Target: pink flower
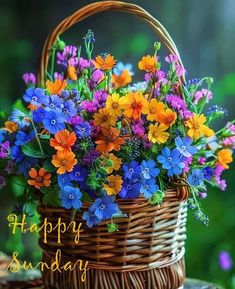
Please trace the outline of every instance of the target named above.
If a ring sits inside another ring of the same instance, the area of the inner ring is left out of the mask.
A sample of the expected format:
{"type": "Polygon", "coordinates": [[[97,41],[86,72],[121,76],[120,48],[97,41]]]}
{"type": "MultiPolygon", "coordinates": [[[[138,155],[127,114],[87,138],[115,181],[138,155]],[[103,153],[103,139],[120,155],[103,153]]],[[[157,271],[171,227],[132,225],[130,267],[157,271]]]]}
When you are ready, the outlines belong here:
{"type": "Polygon", "coordinates": [[[192,157],[188,157],[185,162],[185,166],[183,170],[183,172],[187,173],[187,171],[188,173],[190,169],[190,165],[192,162],[193,157],[192,159],[192,157]]]}
{"type": "Polygon", "coordinates": [[[204,165],[206,161],[206,158],[205,157],[201,157],[198,159],[198,163],[201,165],[204,165]]]}
{"type": "Polygon", "coordinates": [[[35,86],[36,84],[36,78],[35,74],[31,73],[24,73],[22,77],[24,81],[27,86],[35,86]]]}
{"type": "Polygon", "coordinates": [[[193,100],[195,104],[198,104],[199,102],[200,101],[204,98],[206,98],[206,103],[208,103],[211,98],[212,100],[213,96],[212,92],[208,90],[203,88],[202,90],[198,91],[194,94],[194,98],[193,100]]]}
{"type": "Polygon", "coordinates": [[[179,59],[177,55],[173,54],[169,54],[166,58],[165,56],[165,61],[168,63],[176,63],[179,59]]]}

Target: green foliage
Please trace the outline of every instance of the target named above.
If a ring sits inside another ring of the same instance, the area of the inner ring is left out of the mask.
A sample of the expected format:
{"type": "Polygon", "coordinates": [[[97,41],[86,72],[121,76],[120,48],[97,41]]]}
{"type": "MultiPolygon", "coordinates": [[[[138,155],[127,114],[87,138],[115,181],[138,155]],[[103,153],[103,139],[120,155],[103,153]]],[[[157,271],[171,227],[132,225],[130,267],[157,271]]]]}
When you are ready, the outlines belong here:
{"type": "Polygon", "coordinates": [[[27,185],[27,183],[24,177],[20,176],[15,176],[11,178],[11,186],[12,190],[16,197],[19,197],[24,195],[27,185]]]}
{"type": "Polygon", "coordinates": [[[58,199],[59,190],[58,186],[53,186],[55,187],[42,187],[40,191],[44,194],[43,198],[43,202],[45,205],[54,206],[59,206],[60,204],[59,197],[58,199]]]}
{"type": "Polygon", "coordinates": [[[118,225],[112,222],[112,223],[107,224],[107,228],[108,232],[113,233],[118,232],[116,231],[120,231],[118,229],[118,225]]]}
{"type": "Polygon", "coordinates": [[[39,158],[44,158],[47,156],[51,156],[53,153],[53,151],[51,147],[50,146],[48,141],[43,141],[43,139],[40,143],[43,151],[41,151],[40,147],[37,141],[34,140],[34,141],[29,142],[23,145],[22,148],[22,152],[26,155],[30,157],[39,158]]]}
{"type": "Polygon", "coordinates": [[[158,205],[162,203],[165,195],[166,194],[162,191],[158,190],[157,192],[153,194],[149,201],[150,204],[153,205],[158,205]]]}

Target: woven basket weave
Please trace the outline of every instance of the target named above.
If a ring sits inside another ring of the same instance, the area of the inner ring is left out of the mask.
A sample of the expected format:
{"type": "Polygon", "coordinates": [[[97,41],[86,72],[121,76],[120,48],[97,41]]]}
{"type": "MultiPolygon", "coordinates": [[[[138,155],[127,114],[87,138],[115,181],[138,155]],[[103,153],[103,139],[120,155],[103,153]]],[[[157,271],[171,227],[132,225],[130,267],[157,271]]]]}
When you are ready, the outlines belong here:
{"type": "MultiPolygon", "coordinates": [[[[62,244],[57,243],[57,232],[49,234],[47,245],[42,242],[43,235],[39,242],[43,252],[43,261],[49,264],[54,261],[56,250],[61,249],[61,265],[69,261],[74,262],[78,259],[89,261],[86,283],[81,281],[82,272],[77,269],[63,273],[44,270],[43,275],[44,284],[49,288],[64,289],[173,289],[182,288],[185,276],[184,253],[184,247],[186,236],[186,217],[187,213],[186,202],[188,195],[188,191],[184,183],[175,182],[172,190],[167,190],[164,202],[161,206],[151,206],[148,201],[141,197],[131,200],[118,200],[120,209],[127,216],[122,218],[114,218],[120,230],[114,233],[107,232],[107,225],[104,221],[100,225],[90,229],[84,224],[79,243],[75,243],[71,232],[64,233],[62,237],[62,244]]],[[[147,22],[154,30],[170,52],[178,56],[180,65],[182,63],[178,51],[173,41],[163,26],[147,12],[138,6],[132,4],[116,1],[101,1],[84,7],[62,21],[49,36],[44,45],[39,73],[39,84],[44,85],[47,66],[51,49],[57,38],[61,34],[74,24],[96,13],[108,10],[127,12],[138,16],[147,22]]],[[[71,219],[71,211],[60,208],[55,208],[40,206],[38,210],[42,220],[46,218],[55,225],[60,217],[63,222],[69,223],[71,219]]],[[[74,216],[74,220],[78,223],[83,223],[81,217],[83,212],[91,205],[85,202],[81,211],[74,216]]],[[[184,77],[182,77],[180,85],[184,83],[184,77]]]]}

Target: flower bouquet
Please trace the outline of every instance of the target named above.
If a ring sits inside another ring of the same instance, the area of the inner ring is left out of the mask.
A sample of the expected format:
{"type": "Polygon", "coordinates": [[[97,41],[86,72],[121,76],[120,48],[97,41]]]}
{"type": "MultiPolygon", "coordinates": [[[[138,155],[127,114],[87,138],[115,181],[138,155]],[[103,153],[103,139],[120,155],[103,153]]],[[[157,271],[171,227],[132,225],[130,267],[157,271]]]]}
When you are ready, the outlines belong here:
{"type": "MultiPolygon", "coordinates": [[[[165,58],[167,72],[162,69],[159,53],[161,44],[155,42],[152,55],[143,56],[138,63],[138,68],[143,74],[143,82],[132,83],[134,72],[132,64],[124,64],[108,53],[92,57],[95,40],[94,34],[90,29],[84,39],[84,47],[67,45],[57,36],[61,31],[51,35],[45,46],[38,85],[34,74],[28,72],[22,76],[27,86],[21,102],[14,108],[0,133],[0,153],[2,172],[0,179],[1,188],[11,176],[23,189],[18,214],[31,215],[31,203],[39,203],[38,211],[43,217],[47,217],[53,224],[59,216],[65,222],[76,220],[82,222],[83,228],[79,244],[71,242],[71,232],[66,233],[61,244],[55,242],[55,236],[51,233],[46,244],[41,239],[40,244],[44,251],[44,261],[53,261],[57,249],[61,249],[63,262],[79,257],[90,262],[86,280],[81,280],[79,270],[61,273],[44,271],[44,281],[49,286],[59,288],[90,288],[95,289],[144,288],[175,289],[183,285],[184,277],[184,264],[183,260],[185,235],[186,208],[192,209],[194,217],[207,226],[208,218],[201,207],[201,199],[206,199],[208,186],[216,186],[224,191],[226,184],[221,175],[232,161],[235,127],[232,121],[217,132],[211,128],[212,122],[226,113],[221,107],[214,105],[203,111],[213,96],[211,90],[212,78],[194,79],[185,83],[184,77],[185,71],[176,48],[169,36],[163,37],[163,41],[172,53],[165,58]]],[[[101,2],[87,6],[70,17],[76,22],[85,16],[81,13],[96,11],[111,9],[120,9],[148,14],[142,9],[132,4],[108,1],[102,7],[101,2]]],[[[155,19],[155,28],[160,25],[155,19]]],[[[68,26],[72,25],[67,18],[68,26]]]]}

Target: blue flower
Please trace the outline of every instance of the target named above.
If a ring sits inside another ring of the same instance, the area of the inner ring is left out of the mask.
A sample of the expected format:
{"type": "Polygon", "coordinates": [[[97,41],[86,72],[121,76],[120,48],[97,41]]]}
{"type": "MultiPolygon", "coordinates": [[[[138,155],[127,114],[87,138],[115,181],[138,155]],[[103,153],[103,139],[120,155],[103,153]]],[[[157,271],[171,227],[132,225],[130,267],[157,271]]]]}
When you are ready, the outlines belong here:
{"type": "Polygon", "coordinates": [[[30,122],[28,116],[24,113],[17,109],[13,109],[13,110],[9,118],[9,120],[18,124],[19,128],[24,128],[25,126],[29,126],[30,124],[30,122]]]}
{"type": "Polygon", "coordinates": [[[35,137],[35,133],[33,131],[28,134],[27,134],[22,131],[18,131],[17,135],[16,133],[16,138],[15,145],[20,146],[30,141],[35,137]]]}
{"type": "Polygon", "coordinates": [[[186,157],[190,157],[196,153],[197,151],[196,147],[192,146],[191,145],[193,141],[191,138],[187,137],[184,137],[182,140],[180,136],[178,136],[177,138],[176,136],[175,143],[177,148],[182,155],[186,157]]]}
{"type": "Polygon", "coordinates": [[[75,131],[76,135],[80,138],[86,138],[90,136],[91,134],[91,127],[88,122],[82,122],[78,123],[75,127],[75,131]]]}
{"type": "Polygon", "coordinates": [[[133,160],[129,163],[125,163],[122,167],[122,169],[124,173],[124,178],[127,179],[138,179],[140,177],[141,169],[140,165],[138,164],[139,163],[133,160]]]}
{"type": "Polygon", "coordinates": [[[11,159],[17,162],[20,162],[24,157],[24,156],[20,148],[21,147],[14,145],[16,146],[11,147],[11,151],[10,153],[11,159]]]}
{"type": "Polygon", "coordinates": [[[83,213],[82,219],[85,221],[86,221],[86,225],[90,228],[94,226],[95,225],[99,224],[101,221],[102,220],[98,218],[95,214],[95,210],[91,210],[91,207],[89,210],[83,213]]]}
{"type": "Polygon", "coordinates": [[[144,193],[144,197],[148,199],[155,193],[156,193],[159,188],[159,187],[156,183],[155,179],[153,178],[149,179],[147,179],[143,181],[141,186],[140,191],[143,195],[144,193]]]}
{"type": "Polygon", "coordinates": [[[159,155],[157,159],[159,163],[161,163],[163,168],[169,171],[167,172],[168,176],[179,175],[181,174],[183,169],[185,166],[185,162],[186,158],[182,156],[178,149],[176,149],[176,148],[171,151],[169,148],[166,147],[162,149],[162,155],[159,155]]]}
{"type": "Polygon", "coordinates": [[[88,174],[88,170],[84,167],[80,165],[76,165],[71,173],[69,173],[69,177],[70,175],[71,180],[75,181],[82,182],[85,180],[86,180],[88,174]]]}
{"type": "Polygon", "coordinates": [[[145,160],[143,160],[141,164],[141,174],[144,179],[150,179],[152,177],[157,177],[159,175],[160,171],[157,167],[156,169],[156,162],[153,160],[151,159],[147,161],[145,160]]]}
{"type": "Polygon", "coordinates": [[[65,121],[63,114],[59,112],[53,111],[47,111],[43,120],[43,124],[45,129],[46,129],[51,133],[55,134],[55,133],[64,129],[65,127],[64,121],[65,121]]]}
{"type": "Polygon", "coordinates": [[[67,173],[59,175],[58,174],[57,180],[58,178],[58,184],[61,189],[62,189],[67,185],[71,186],[71,179],[69,174],[67,173]]]}
{"type": "Polygon", "coordinates": [[[210,180],[212,177],[214,173],[214,169],[210,167],[205,167],[203,170],[203,174],[205,179],[208,180],[210,180]]]}
{"type": "Polygon", "coordinates": [[[1,143],[5,140],[4,135],[6,134],[6,130],[2,129],[0,129],[0,143],[1,143]]]}
{"type": "Polygon", "coordinates": [[[44,102],[47,97],[43,89],[30,87],[31,88],[28,88],[23,96],[24,101],[33,105],[37,106],[41,106],[44,102]]]}
{"type": "Polygon", "coordinates": [[[102,220],[105,220],[110,218],[115,214],[118,212],[118,205],[115,203],[114,202],[115,198],[112,196],[104,196],[101,198],[97,198],[93,204],[92,203],[91,210],[95,212],[95,216],[102,220]]]}
{"type": "Polygon", "coordinates": [[[33,167],[38,163],[38,159],[35,158],[25,157],[21,162],[17,164],[18,169],[18,173],[22,174],[25,176],[23,177],[28,177],[28,173],[32,167],[33,167]]]}
{"type": "Polygon", "coordinates": [[[71,208],[78,209],[82,207],[82,203],[81,200],[82,194],[79,188],[75,188],[71,186],[67,185],[68,186],[64,186],[62,190],[61,190],[59,194],[59,199],[60,197],[62,207],[69,209],[71,208]]]}
{"type": "Polygon", "coordinates": [[[57,110],[61,111],[63,105],[63,101],[59,96],[55,95],[50,95],[52,96],[47,96],[46,107],[47,110],[57,110]]]}
{"type": "Polygon", "coordinates": [[[123,70],[127,70],[129,71],[131,76],[135,75],[134,74],[133,69],[133,65],[129,63],[127,64],[121,63],[123,62],[118,62],[115,66],[113,70],[113,74],[116,74],[114,75],[120,76],[122,74],[123,70]]]}
{"type": "Polygon", "coordinates": [[[138,180],[132,180],[128,179],[124,181],[121,191],[119,192],[119,196],[122,198],[126,199],[130,199],[137,198],[140,194],[141,182],[138,180]]]}
{"type": "Polygon", "coordinates": [[[67,120],[68,119],[69,119],[77,114],[77,108],[76,110],[75,105],[73,101],[71,100],[67,100],[69,101],[65,101],[63,104],[62,108],[62,112],[67,120]]]}
{"type": "Polygon", "coordinates": [[[196,186],[198,186],[202,185],[204,181],[204,175],[202,170],[200,169],[193,169],[191,173],[188,177],[188,181],[190,185],[198,187],[196,186]]]}
{"type": "Polygon", "coordinates": [[[40,109],[39,107],[36,111],[35,109],[32,114],[33,114],[33,121],[37,123],[42,122],[45,117],[46,112],[45,109],[40,107],[40,109]]]}

